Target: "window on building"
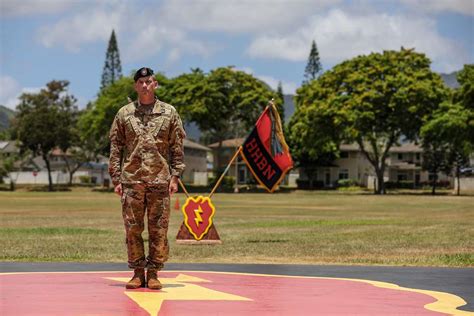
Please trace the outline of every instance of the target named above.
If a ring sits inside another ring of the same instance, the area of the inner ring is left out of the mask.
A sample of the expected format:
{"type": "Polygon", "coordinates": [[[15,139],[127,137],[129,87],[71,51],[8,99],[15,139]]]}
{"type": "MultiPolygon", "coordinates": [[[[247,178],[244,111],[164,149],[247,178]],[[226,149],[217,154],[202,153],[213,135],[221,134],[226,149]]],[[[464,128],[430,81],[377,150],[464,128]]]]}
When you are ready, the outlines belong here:
{"type": "Polygon", "coordinates": [[[349,158],[349,152],[345,151],[341,151],[343,152],[340,152],[340,158],[349,158]]]}
{"type": "Polygon", "coordinates": [[[407,181],[408,179],[408,177],[406,173],[398,173],[397,177],[397,181],[407,181]]]}
{"type": "Polygon", "coordinates": [[[339,172],[339,180],[346,179],[350,178],[349,177],[349,174],[348,169],[340,169],[339,172]]]}
{"type": "Polygon", "coordinates": [[[403,153],[398,153],[398,160],[403,160],[403,153]]]}
{"type": "Polygon", "coordinates": [[[416,160],[420,160],[421,156],[420,153],[416,153],[416,160]]]}

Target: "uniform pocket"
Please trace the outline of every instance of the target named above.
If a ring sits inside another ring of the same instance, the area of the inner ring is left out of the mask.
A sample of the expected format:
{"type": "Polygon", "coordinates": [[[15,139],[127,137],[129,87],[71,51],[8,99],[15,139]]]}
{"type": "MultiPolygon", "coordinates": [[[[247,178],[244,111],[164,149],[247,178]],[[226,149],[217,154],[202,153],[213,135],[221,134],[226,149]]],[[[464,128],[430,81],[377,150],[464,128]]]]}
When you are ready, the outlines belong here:
{"type": "Polygon", "coordinates": [[[131,226],[136,225],[136,222],[133,210],[132,202],[134,198],[124,192],[122,196],[122,214],[124,221],[126,225],[131,226]]]}
{"type": "Polygon", "coordinates": [[[152,134],[155,140],[156,145],[159,152],[163,157],[167,158],[168,154],[168,131],[170,123],[169,117],[165,115],[161,115],[153,120],[154,128],[152,134]]]}
{"type": "Polygon", "coordinates": [[[164,114],[154,119],[155,127],[153,134],[155,138],[163,140],[167,140],[168,131],[170,123],[170,117],[164,114]]]}
{"type": "Polygon", "coordinates": [[[142,217],[144,213],[144,186],[137,184],[134,185],[125,185],[123,191],[122,202],[122,214],[125,221],[129,226],[136,225],[143,226],[143,221],[142,217]]]}
{"type": "Polygon", "coordinates": [[[162,199],[162,214],[158,222],[158,226],[161,228],[168,228],[170,215],[170,206],[169,204],[170,198],[168,197],[162,199]]]}
{"type": "Polygon", "coordinates": [[[134,118],[133,116],[129,116],[127,120],[126,121],[126,130],[129,135],[140,135],[141,133],[141,129],[139,125],[138,119],[134,118]]]}

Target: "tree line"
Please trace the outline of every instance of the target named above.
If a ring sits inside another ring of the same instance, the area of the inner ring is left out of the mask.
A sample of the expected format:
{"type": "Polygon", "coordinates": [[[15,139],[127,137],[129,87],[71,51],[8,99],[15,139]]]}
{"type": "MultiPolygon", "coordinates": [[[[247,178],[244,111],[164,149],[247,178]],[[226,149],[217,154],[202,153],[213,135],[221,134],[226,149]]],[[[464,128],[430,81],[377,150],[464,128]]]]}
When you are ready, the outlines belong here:
{"type": "Polygon", "coordinates": [[[474,65],[465,65],[458,75],[460,88],[453,90],[445,86],[440,76],[430,69],[430,60],[423,54],[402,47],[400,51],[388,51],[361,56],[342,62],[326,72],[316,79],[303,84],[297,91],[295,98],[296,110],[289,123],[289,142],[292,153],[303,168],[311,181],[316,179],[315,173],[317,166],[329,166],[339,155],[339,146],[343,143],[356,143],[365,157],[371,164],[377,179],[375,189],[375,194],[384,194],[386,190],[383,178],[390,149],[405,139],[422,145],[424,151],[423,168],[436,176],[432,182],[434,195],[437,173],[442,171],[450,174],[454,169],[457,177],[462,166],[466,166],[473,149],[474,133],[474,104],[473,99],[474,65]]]}
{"type": "MultiPolygon", "coordinates": [[[[285,129],[292,155],[297,163],[308,175],[310,182],[316,179],[316,167],[330,165],[339,155],[339,146],[343,143],[356,143],[373,168],[378,180],[374,193],[385,194],[383,177],[389,150],[403,139],[420,143],[424,150],[423,168],[434,174],[441,172],[459,174],[473,150],[474,130],[474,65],[465,65],[458,77],[460,88],[453,90],[445,86],[440,76],[429,69],[431,62],[424,54],[410,49],[371,54],[346,60],[323,73],[316,44],[313,40],[303,81],[294,98],[296,109],[285,129]]],[[[108,134],[110,126],[118,109],[136,97],[131,76],[122,76],[115,33],[112,33],[98,97],[83,110],[78,110],[76,98],[68,92],[69,81],[51,81],[39,93],[25,93],[21,96],[11,134],[21,145],[22,150],[42,156],[50,175],[48,156],[55,147],[74,156],[66,164],[72,181],[73,174],[82,164],[108,154],[108,134]]],[[[221,142],[227,138],[245,137],[270,99],[274,99],[283,118],[283,92],[280,84],[276,92],[258,78],[230,66],[213,69],[207,73],[198,68],[174,78],[169,78],[158,72],[156,78],[159,84],[156,94],[159,99],[175,106],[185,122],[195,122],[203,134],[203,143],[221,142]]]]}
{"type": "MultiPolygon", "coordinates": [[[[49,156],[53,149],[58,148],[63,152],[71,183],[74,172],[84,163],[95,160],[99,155],[108,155],[109,147],[108,133],[113,120],[119,108],[132,100],[136,99],[136,93],[133,89],[134,80],[130,77],[122,77],[102,90],[95,101],[81,111],[77,108],[77,100],[68,92],[69,81],[51,81],[39,93],[25,93],[21,96],[12,128],[12,137],[18,140],[22,150],[43,157],[49,176],[49,189],[53,191],[49,156]]],[[[174,105],[184,120],[188,122],[195,122],[209,142],[220,142],[231,137],[242,137],[248,132],[270,99],[274,98],[279,108],[283,110],[283,101],[280,96],[262,81],[244,72],[231,67],[221,67],[206,73],[198,69],[171,79],[167,78],[162,74],[157,74],[156,77],[160,85],[156,92],[158,99],[174,105]]]]}

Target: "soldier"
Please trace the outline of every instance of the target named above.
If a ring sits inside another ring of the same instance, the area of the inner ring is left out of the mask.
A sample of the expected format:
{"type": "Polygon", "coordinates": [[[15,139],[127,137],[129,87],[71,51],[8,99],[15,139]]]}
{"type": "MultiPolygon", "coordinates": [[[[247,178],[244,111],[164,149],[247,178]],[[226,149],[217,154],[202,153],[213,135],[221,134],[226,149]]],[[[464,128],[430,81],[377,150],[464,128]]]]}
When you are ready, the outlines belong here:
{"type": "Polygon", "coordinates": [[[162,285],[157,277],[157,272],[163,268],[164,262],[168,259],[169,249],[167,234],[170,212],[170,196],[178,190],[178,180],[185,167],[183,160],[183,141],[185,134],[180,117],[174,107],[159,100],[155,97],[154,90],[159,86],[151,69],[145,67],[138,70],[134,76],[134,88],[138,95],[138,100],[130,103],[120,109],[115,118],[110,131],[110,137],[111,145],[110,149],[109,172],[117,194],[121,196],[122,210],[126,234],[126,241],[129,267],[134,269],[134,277],[127,283],[126,288],[133,289],[145,286],[145,268],[147,267],[146,283],[149,289],[161,289],[162,285]],[[147,222],[149,238],[149,256],[145,257],[143,237],[145,212],[147,216],[147,222]]]}

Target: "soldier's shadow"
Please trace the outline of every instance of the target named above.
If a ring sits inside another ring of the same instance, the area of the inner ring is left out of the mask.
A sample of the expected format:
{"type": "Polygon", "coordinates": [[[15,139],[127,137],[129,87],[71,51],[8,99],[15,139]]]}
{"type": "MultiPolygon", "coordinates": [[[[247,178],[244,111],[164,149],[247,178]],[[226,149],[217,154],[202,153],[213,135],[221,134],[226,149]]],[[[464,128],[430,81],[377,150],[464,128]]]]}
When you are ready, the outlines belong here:
{"type": "MultiPolygon", "coordinates": [[[[163,289],[170,288],[178,288],[186,286],[183,284],[178,284],[178,283],[176,284],[163,284],[163,289]]],[[[111,283],[113,284],[109,284],[109,286],[118,287],[125,287],[123,283],[111,283]]],[[[144,288],[140,288],[136,290],[144,289],[148,289],[146,287],[144,288]]]]}

